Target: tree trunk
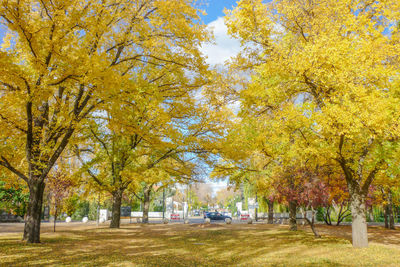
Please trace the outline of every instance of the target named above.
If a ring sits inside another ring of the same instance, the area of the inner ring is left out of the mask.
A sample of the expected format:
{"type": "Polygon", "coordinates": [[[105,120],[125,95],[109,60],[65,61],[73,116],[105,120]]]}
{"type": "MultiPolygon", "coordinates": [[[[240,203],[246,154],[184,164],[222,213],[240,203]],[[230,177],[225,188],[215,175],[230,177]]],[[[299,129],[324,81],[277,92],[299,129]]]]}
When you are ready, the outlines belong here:
{"type": "Polygon", "coordinates": [[[269,200],[267,200],[268,208],[268,224],[272,224],[274,223],[273,218],[274,214],[273,203],[274,205],[273,201],[269,200]]]}
{"type": "Polygon", "coordinates": [[[315,237],[319,238],[321,237],[317,232],[315,228],[315,212],[312,208],[312,218],[310,221],[307,217],[307,211],[305,208],[304,211],[303,216],[305,221],[309,224],[312,231],[315,237]]]}
{"type": "Polygon", "coordinates": [[[289,229],[292,231],[297,231],[297,225],[296,216],[297,206],[296,202],[292,201],[290,201],[289,204],[289,229]]]}
{"type": "Polygon", "coordinates": [[[395,229],[394,224],[393,208],[392,193],[390,189],[388,191],[388,210],[389,228],[391,229],[395,229]]]}
{"type": "Polygon", "coordinates": [[[350,212],[348,207],[347,206],[345,211],[343,211],[343,204],[342,202],[340,210],[338,214],[338,218],[337,221],[336,226],[339,226],[342,221],[346,218],[351,215],[351,212],[350,212]]]}
{"type": "Polygon", "coordinates": [[[57,211],[57,205],[55,205],[55,210],[54,221],[53,232],[56,232],[56,226],[57,214],[58,216],[57,211]]]}
{"type": "Polygon", "coordinates": [[[45,183],[39,181],[38,177],[33,177],[35,178],[31,178],[29,185],[29,201],[27,210],[27,214],[24,229],[24,233],[23,240],[27,241],[27,243],[40,243],[40,227],[42,211],[43,195],[44,190],[45,186],[45,183]]]}
{"type": "Polygon", "coordinates": [[[330,206],[327,206],[325,209],[325,213],[323,214],[323,218],[324,222],[328,225],[332,225],[331,216],[331,210],[330,206]]]}
{"type": "Polygon", "coordinates": [[[357,190],[350,190],[351,194],[351,200],[350,206],[351,204],[352,222],[352,239],[353,247],[358,248],[368,247],[368,235],[367,231],[366,212],[365,197],[362,193],[357,190]]]}
{"type": "Polygon", "coordinates": [[[389,219],[388,221],[389,213],[389,205],[387,204],[385,205],[384,206],[384,216],[385,228],[388,229],[389,227],[389,219]]]}
{"type": "Polygon", "coordinates": [[[148,223],[149,221],[149,215],[148,217],[150,205],[150,198],[151,188],[148,188],[146,187],[143,192],[143,217],[142,222],[144,223],[148,223]]]}
{"type": "Polygon", "coordinates": [[[371,205],[369,212],[369,218],[370,222],[373,222],[374,220],[373,212],[373,208],[371,205]]]}
{"type": "Polygon", "coordinates": [[[307,220],[315,237],[319,238],[321,237],[317,232],[315,228],[315,225],[314,220],[313,218],[311,223],[307,218],[307,220]]]}
{"type": "Polygon", "coordinates": [[[113,200],[112,213],[112,217],[110,225],[110,228],[120,228],[120,215],[122,198],[123,190],[119,189],[113,192],[113,200]]]}

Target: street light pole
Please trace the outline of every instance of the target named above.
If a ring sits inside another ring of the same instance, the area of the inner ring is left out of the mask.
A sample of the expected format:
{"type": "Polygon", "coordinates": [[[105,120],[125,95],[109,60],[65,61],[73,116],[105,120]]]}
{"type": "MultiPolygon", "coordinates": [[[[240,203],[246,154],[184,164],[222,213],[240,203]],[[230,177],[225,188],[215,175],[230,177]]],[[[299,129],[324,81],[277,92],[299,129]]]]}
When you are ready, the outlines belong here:
{"type": "Polygon", "coordinates": [[[99,213],[100,209],[100,191],[99,193],[98,197],[98,201],[97,205],[98,203],[97,208],[97,224],[96,222],[97,226],[99,225],[99,221],[100,217],[99,219],[100,215],[99,213]]]}
{"type": "Polygon", "coordinates": [[[163,188],[163,214],[162,215],[164,221],[165,218],[165,188],[163,188]]]}
{"type": "Polygon", "coordinates": [[[187,219],[189,216],[189,182],[187,185],[187,219]]]}
{"type": "Polygon", "coordinates": [[[183,220],[185,220],[185,209],[184,211],[185,205],[184,206],[185,201],[185,198],[183,193],[183,197],[182,208],[183,220]]]}
{"type": "MultiPolygon", "coordinates": [[[[256,206],[255,209],[255,220],[258,221],[258,206],[256,206]]],[[[257,196],[257,192],[256,190],[255,201],[255,205],[259,204],[258,203],[257,196]]]]}

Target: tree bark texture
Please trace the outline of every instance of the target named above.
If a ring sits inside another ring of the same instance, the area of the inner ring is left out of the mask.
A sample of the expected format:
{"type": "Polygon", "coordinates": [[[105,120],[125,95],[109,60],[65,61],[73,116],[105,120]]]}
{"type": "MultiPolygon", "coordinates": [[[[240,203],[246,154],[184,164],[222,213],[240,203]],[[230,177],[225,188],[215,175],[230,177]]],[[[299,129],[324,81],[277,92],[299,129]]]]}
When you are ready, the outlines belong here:
{"type": "Polygon", "coordinates": [[[55,210],[54,221],[53,228],[53,232],[56,232],[56,223],[58,214],[57,210],[58,212],[58,208],[56,204],[55,206],[55,210]]]}
{"type": "Polygon", "coordinates": [[[272,224],[274,223],[273,218],[274,214],[273,203],[274,205],[273,201],[269,200],[267,200],[268,208],[268,224],[272,224]]]}
{"type": "Polygon", "coordinates": [[[358,248],[368,247],[368,235],[367,230],[366,213],[365,196],[361,193],[356,190],[352,190],[351,197],[351,201],[350,206],[351,204],[352,222],[352,239],[353,247],[358,248]]]}
{"type": "Polygon", "coordinates": [[[120,216],[122,197],[123,191],[119,189],[113,192],[113,197],[112,216],[110,226],[110,228],[120,228],[120,216]]]}
{"type": "Polygon", "coordinates": [[[297,225],[296,216],[297,206],[296,202],[292,201],[290,201],[289,204],[289,229],[292,231],[297,231],[297,225]]]}
{"type": "Polygon", "coordinates": [[[384,206],[384,218],[385,228],[388,229],[389,229],[389,218],[388,220],[389,214],[389,205],[387,204],[385,205],[384,206]]]}
{"type": "Polygon", "coordinates": [[[368,247],[368,237],[366,217],[366,208],[365,199],[369,191],[370,186],[377,173],[384,163],[384,159],[375,164],[375,168],[367,174],[363,173],[362,168],[363,167],[362,163],[368,153],[368,148],[365,149],[359,159],[359,167],[356,171],[349,166],[348,161],[343,156],[342,151],[345,141],[344,142],[345,136],[341,134],[339,146],[339,154],[340,156],[338,160],[344,173],[346,179],[350,197],[350,208],[352,216],[352,243],[354,248],[359,248],[368,247]],[[365,181],[362,184],[361,181],[365,181]]]}
{"type": "Polygon", "coordinates": [[[29,201],[27,209],[26,220],[24,228],[24,232],[23,239],[29,243],[40,243],[40,227],[42,211],[43,198],[43,194],[45,186],[44,182],[37,179],[31,179],[29,183],[29,201]]]}
{"type": "Polygon", "coordinates": [[[395,229],[394,224],[393,207],[392,193],[390,189],[388,191],[388,213],[389,225],[389,229],[395,229]]]}
{"type": "Polygon", "coordinates": [[[150,200],[151,188],[145,187],[143,193],[143,217],[142,221],[143,223],[147,223],[149,222],[149,218],[150,200]]]}

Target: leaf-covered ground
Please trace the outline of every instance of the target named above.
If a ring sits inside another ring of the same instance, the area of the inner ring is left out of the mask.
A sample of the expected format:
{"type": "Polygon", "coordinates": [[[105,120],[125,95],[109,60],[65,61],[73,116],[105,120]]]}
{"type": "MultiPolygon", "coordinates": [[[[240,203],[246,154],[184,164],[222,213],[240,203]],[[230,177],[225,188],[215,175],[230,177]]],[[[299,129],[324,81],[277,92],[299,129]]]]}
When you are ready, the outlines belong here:
{"type": "Polygon", "coordinates": [[[83,227],[59,227],[59,231],[55,234],[46,229],[42,234],[42,244],[27,245],[20,240],[21,235],[16,233],[8,234],[0,233],[0,266],[62,265],[79,266],[223,266],[229,265],[240,266],[400,266],[400,230],[387,230],[377,227],[369,229],[371,242],[369,248],[363,249],[353,249],[349,240],[350,227],[317,227],[325,237],[316,240],[306,227],[297,232],[289,232],[286,226],[274,226],[262,224],[252,225],[185,225],[181,224],[165,225],[122,225],[122,229],[109,229],[104,226],[98,228],[94,225],[87,225],[83,227]]]}

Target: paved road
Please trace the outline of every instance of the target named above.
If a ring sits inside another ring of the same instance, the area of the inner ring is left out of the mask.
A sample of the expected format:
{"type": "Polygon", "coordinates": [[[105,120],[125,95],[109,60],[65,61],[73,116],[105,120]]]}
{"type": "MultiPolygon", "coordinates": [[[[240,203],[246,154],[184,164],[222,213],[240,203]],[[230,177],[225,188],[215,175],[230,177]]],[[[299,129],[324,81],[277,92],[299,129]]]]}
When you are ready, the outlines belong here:
{"type": "MultiPolygon", "coordinates": [[[[13,233],[23,233],[24,225],[23,221],[18,223],[0,223],[0,234],[13,233]]],[[[70,223],[60,222],[57,222],[57,229],[73,228],[77,227],[81,228],[85,226],[89,228],[96,224],[95,220],[87,223],[83,223],[79,221],[75,221],[70,223]]],[[[41,224],[41,231],[53,231],[53,222],[43,221],[41,224]]],[[[200,224],[204,223],[204,220],[201,216],[196,218],[189,218],[189,224],[200,224]]],[[[124,224],[137,223],[135,218],[130,219],[132,220],[126,219],[121,219],[121,224],[124,225],[124,224]]],[[[159,219],[151,218],[150,219],[149,223],[154,224],[161,224],[163,220],[159,219]]],[[[224,221],[211,221],[212,224],[224,224],[224,221]]],[[[170,221],[169,223],[175,224],[184,222],[184,220],[174,221],[170,221]]],[[[100,224],[100,226],[109,226],[109,221],[104,223],[100,224]]],[[[232,223],[245,223],[234,219],[232,223]]]]}
{"type": "MultiPolygon", "coordinates": [[[[24,222],[19,222],[15,223],[0,223],[0,233],[1,235],[9,233],[22,233],[24,228],[24,222]]],[[[58,229],[63,229],[67,228],[68,229],[77,228],[84,229],[85,227],[90,228],[92,228],[94,224],[95,226],[97,222],[87,222],[89,223],[75,222],[68,223],[62,222],[57,222],[56,227],[58,229]]],[[[53,231],[53,226],[54,226],[53,222],[41,222],[41,230],[42,232],[53,231]]]]}
{"type": "MultiPolygon", "coordinates": [[[[204,218],[202,217],[197,217],[193,218],[189,218],[189,223],[194,224],[199,224],[204,223],[204,218]]],[[[150,223],[162,223],[162,219],[151,218],[150,221],[150,223]]],[[[169,220],[169,223],[182,223],[185,221],[182,219],[178,220],[169,220]]],[[[223,224],[226,223],[222,220],[216,221],[212,220],[211,223],[214,224],[223,224]]],[[[241,222],[235,218],[234,218],[232,222],[233,223],[244,223],[242,222],[241,222]]],[[[123,222],[129,223],[129,219],[125,219],[127,220],[123,220],[123,222]]],[[[132,222],[136,223],[136,218],[135,218],[131,220],[133,221],[132,222]]]]}
{"type": "MultiPolygon", "coordinates": [[[[85,229],[85,227],[92,229],[97,223],[94,221],[90,221],[87,223],[83,223],[78,221],[76,222],[67,223],[63,222],[57,222],[57,229],[61,230],[72,229],[76,228],[79,229],[85,229]]],[[[24,222],[20,223],[0,223],[0,235],[3,235],[15,233],[22,233],[24,228],[24,222]]],[[[41,222],[41,232],[48,232],[53,231],[53,222],[41,222]]],[[[190,224],[200,224],[204,223],[204,219],[200,217],[195,218],[189,218],[190,224]]],[[[121,219],[121,225],[133,223],[134,225],[137,220],[132,218],[131,223],[129,219],[121,219]]],[[[161,224],[163,220],[159,219],[151,218],[149,224],[161,224]]],[[[246,221],[241,221],[234,218],[232,222],[234,224],[246,224],[246,221]]],[[[370,222],[372,223],[368,223],[369,226],[384,226],[384,223],[370,222]]],[[[178,221],[170,221],[171,224],[183,224],[183,219],[178,221]]],[[[225,221],[211,221],[211,224],[225,224],[225,221]]],[[[258,224],[264,224],[268,222],[265,220],[261,220],[253,223],[258,224]]],[[[98,225],[101,227],[106,227],[109,225],[109,221],[98,225]]],[[[340,225],[350,225],[350,223],[343,223],[340,225]]],[[[400,223],[396,223],[395,226],[400,227],[400,223]]]]}

